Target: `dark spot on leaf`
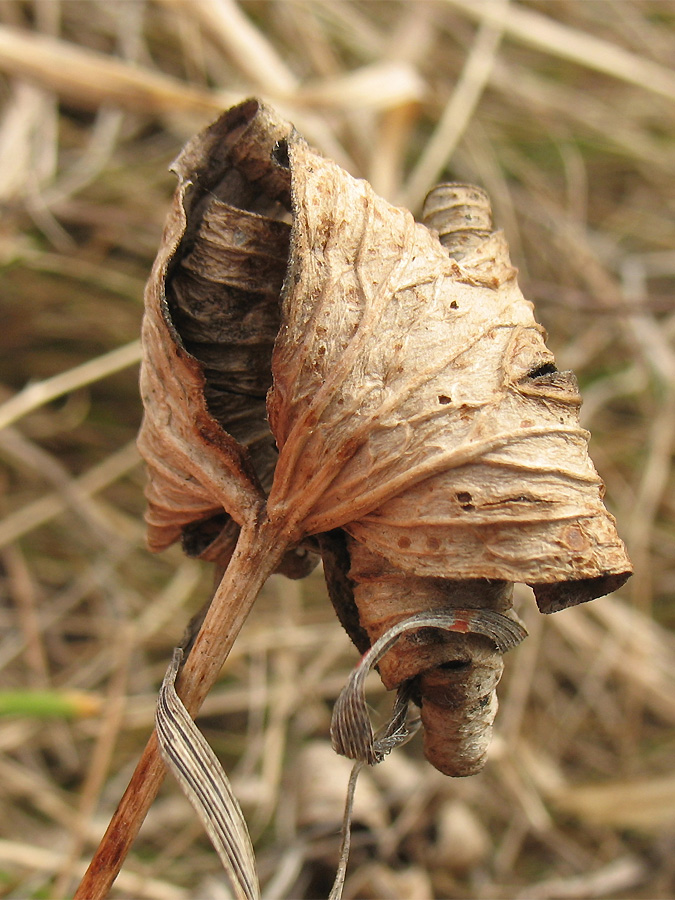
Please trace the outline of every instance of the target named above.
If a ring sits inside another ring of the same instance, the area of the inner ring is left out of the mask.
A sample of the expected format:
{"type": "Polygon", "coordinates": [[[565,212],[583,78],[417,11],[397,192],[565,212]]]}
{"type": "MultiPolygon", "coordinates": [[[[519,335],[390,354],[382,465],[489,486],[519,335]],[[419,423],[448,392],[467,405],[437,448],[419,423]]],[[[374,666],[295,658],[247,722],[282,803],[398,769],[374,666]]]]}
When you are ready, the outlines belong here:
{"type": "Polygon", "coordinates": [[[453,671],[466,669],[470,668],[471,664],[471,660],[461,660],[451,660],[441,664],[438,668],[445,671],[453,671]]]}
{"type": "Polygon", "coordinates": [[[398,539],[398,546],[402,549],[406,549],[410,547],[411,543],[410,538],[403,536],[398,539]]]}
{"type": "Polygon", "coordinates": [[[450,304],[450,308],[454,309],[458,309],[458,305],[456,301],[454,299],[450,304]]]}
{"type": "Polygon", "coordinates": [[[440,395],[439,394],[438,399],[439,404],[444,405],[450,404],[452,401],[451,402],[451,397],[447,395],[440,395]]]}

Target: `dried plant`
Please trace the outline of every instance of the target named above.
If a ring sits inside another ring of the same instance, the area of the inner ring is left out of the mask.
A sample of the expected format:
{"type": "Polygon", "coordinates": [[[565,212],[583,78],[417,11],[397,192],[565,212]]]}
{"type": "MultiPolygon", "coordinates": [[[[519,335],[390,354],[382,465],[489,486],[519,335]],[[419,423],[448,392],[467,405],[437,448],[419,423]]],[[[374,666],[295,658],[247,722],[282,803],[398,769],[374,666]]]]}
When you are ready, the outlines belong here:
{"type": "MultiPolygon", "coordinates": [[[[444,186],[429,197],[423,225],[310,148],[291,126],[255,99],[233,108],[189,143],[175,164],[179,184],[146,294],[141,385],[145,414],[138,445],[149,466],[148,519],[150,548],[160,550],[181,538],[188,554],[216,562],[225,572],[177,682],[178,694],[193,717],[216,676],[263,582],[275,570],[297,577],[307,573],[321,551],[333,604],[360,651],[412,628],[380,662],[382,681],[421,706],[426,755],[436,767],[451,775],[472,774],[484,763],[502,666],[500,653],[525,635],[510,611],[513,582],[531,584],[542,612],[551,612],[611,592],[630,576],[630,562],[602,501],[603,486],[587,454],[588,433],[578,423],[579,394],[573,374],[557,370],[529,304],[521,295],[503,236],[493,230],[489,204],[483,192],[465,185],[444,186]]],[[[137,820],[162,777],[153,742],[143,761],[144,799],[132,789],[137,820]]],[[[111,826],[118,848],[106,861],[111,878],[133,829],[119,841],[120,818],[111,826]]],[[[77,896],[92,896],[87,878],[77,896]]]]}

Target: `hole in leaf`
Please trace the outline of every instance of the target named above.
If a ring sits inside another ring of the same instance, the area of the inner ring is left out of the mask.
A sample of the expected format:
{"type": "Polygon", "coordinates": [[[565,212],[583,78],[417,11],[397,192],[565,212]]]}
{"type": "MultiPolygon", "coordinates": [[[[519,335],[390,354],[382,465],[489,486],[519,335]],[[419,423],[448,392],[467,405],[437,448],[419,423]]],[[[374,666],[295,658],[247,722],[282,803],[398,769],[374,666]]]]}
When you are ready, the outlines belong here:
{"type": "Polygon", "coordinates": [[[290,162],[288,148],[288,144],[286,140],[282,139],[275,144],[272,153],[272,158],[275,163],[281,167],[288,169],[290,166],[290,162]]]}
{"type": "Polygon", "coordinates": [[[558,371],[557,367],[552,363],[545,363],[529,372],[527,378],[534,379],[547,375],[553,374],[558,371]]]}
{"type": "Polygon", "coordinates": [[[456,496],[458,501],[460,504],[462,509],[466,511],[470,511],[475,508],[472,502],[472,495],[468,492],[464,491],[462,492],[458,492],[456,496]]]}

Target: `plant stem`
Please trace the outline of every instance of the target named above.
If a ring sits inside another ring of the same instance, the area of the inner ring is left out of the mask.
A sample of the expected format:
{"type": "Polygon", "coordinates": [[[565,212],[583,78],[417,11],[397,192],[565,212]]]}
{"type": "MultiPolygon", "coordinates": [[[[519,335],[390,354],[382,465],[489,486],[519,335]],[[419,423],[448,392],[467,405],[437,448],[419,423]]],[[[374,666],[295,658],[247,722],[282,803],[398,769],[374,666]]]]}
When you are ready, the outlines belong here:
{"type": "MultiPolygon", "coordinates": [[[[261,523],[243,527],[235,551],[219,585],[196,640],[177,681],[177,691],[191,716],[195,716],[214,682],[264,582],[275,569],[288,545],[270,525],[266,518],[261,523]]],[[[73,900],[103,900],[115,879],[164,778],[166,769],[160,754],[156,734],[153,732],[120,802],[75,895],[73,900]]]]}

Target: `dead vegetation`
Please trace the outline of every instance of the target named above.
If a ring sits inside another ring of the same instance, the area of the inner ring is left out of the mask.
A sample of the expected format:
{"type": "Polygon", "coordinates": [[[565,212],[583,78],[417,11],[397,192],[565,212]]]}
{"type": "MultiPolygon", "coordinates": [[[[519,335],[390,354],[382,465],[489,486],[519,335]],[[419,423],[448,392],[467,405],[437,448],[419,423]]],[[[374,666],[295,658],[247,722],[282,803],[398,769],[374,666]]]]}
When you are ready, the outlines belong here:
{"type": "MultiPolygon", "coordinates": [[[[0,719],[0,895],[15,898],[69,896],[116,804],[152,725],[157,687],[186,623],[210,589],[211,572],[173,549],[155,558],[144,547],[144,475],[133,443],[140,419],[136,366],[143,290],[174,184],[167,167],[191,133],[233,102],[258,94],[295,122],[313,144],[388,198],[420,213],[421,200],[441,174],[485,186],[509,241],[524,293],[534,301],[560,368],[574,368],[585,396],[581,422],[593,432],[591,450],[637,572],[618,595],[542,619],[526,591],[517,600],[531,637],[507,659],[491,757],[483,773],[467,779],[444,779],[423,760],[417,740],[361,776],[347,898],[667,898],[675,881],[675,699],[675,506],[670,464],[675,440],[675,74],[675,7],[671,2],[580,0],[565,2],[267,2],[37,0],[0,3],[0,165],[2,297],[0,444],[3,491],[0,527],[2,690],[85,693],[0,719]]],[[[334,755],[328,741],[329,711],[356,658],[325,597],[322,576],[295,583],[274,576],[264,590],[199,721],[226,766],[252,830],[265,897],[325,897],[333,877],[349,763],[334,755]]],[[[112,895],[166,899],[228,897],[217,859],[176,785],[165,785],[112,895]]],[[[386,698],[373,680],[373,701],[386,698]]]]}

